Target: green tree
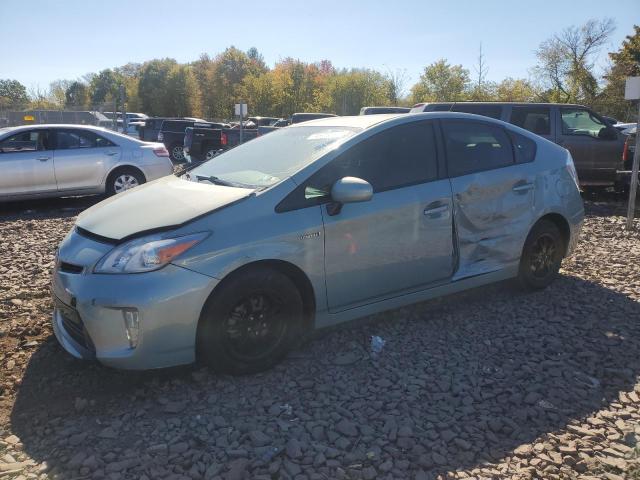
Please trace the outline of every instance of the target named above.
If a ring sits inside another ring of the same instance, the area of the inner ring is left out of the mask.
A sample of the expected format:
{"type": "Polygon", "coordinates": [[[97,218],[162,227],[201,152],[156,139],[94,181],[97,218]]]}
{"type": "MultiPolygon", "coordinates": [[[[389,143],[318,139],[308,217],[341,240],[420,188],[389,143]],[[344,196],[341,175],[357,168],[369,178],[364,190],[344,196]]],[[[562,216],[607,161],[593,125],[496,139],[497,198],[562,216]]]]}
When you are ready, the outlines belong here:
{"type": "Polygon", "coordinates": [[[183,65],[175,65],[168,74],[165,94],[167,101],[165,115],[169,115],[182,117],[189,116],[200,116],[201,114],[198,90],[198,85],[194,75],[189,66],[183,65]]]}
{"type": "Polygon", "coordinates": [[[626,37],[618,51],[609,53],[611,64],[605,75],[606,84],[597,102],[596,108],[601,112],[612,116],[622,121],[632,121],[636,112],[632,102],[624,99],[624,94],[626,77],[631,76],[640,76],[640,26],[635,25],[633,34],[626,37]]]}
{"type": "Polygon", "coordinates": [[[63,108],[66,104],[66,92],[70,85],[74,82],[67,80],[56,80],[50,83],[48,95],[51,101],[55,104],[60,108],[63,108]]]}
{"type": "Polygon", "coordinates": [[[493,94],[493,99],[497,101],[510,102],[530,102],[539,101],[540,93],[536,87],[529,81],[525,79],[516,79],[509,77],[494,85],[493,94]]]}
{"type": "Polygon", "coordinates": [[[412,100],[414,103],[427,101],[457,101],[464,100],[470,83],[470,78],[469,71],[460,65],[449,65],[446,59],[441,59],[426,67],[418,83],[413,86],[411,90],[412,100]]]}
{"type": "Polygon", "coordinates": [[[548,88],[548,96],[550,101],[592,104],[598,93],[598,82],[595,75],[594,59],[600,48],[605,44],[615,28],[614,20],[608,19],[599,21],[591,19],[581,26],[571,26],[543,42],[536,52],[538,63],[534,70],[539,77],[548,88]]]}
{"type": "Polygon", "coordinates": [[[215,117],[228,118],[233,115],[233,105],[240,102],[243,89],[243,79],[250,74],[257,75],[266,73],[266,67],[256,49],[250,50],[252,57],[232,45],[215,58],[212,63],[208,87],[213,93],[207,96],[204,110],[213,112],[215,117]]]}
{"type": "Polygon", "coordinates": [[[376,71],[368,69],[352,69],[340,71],[329,79],[325,88],[325,96],[329,99],[329,103],[322,105],[322,110],[343,115],[358,115],[361,108],[365,106],[389,105],[389,89],[388,78],[376,71]]]}
{"type": "Polygon", "coordinates": [[[92,78],[89,87],[91,103],[98,104],[112,101],[118,98],[118,93],[119,85],[123,83],[123,79],[121,75],[110,69],[106,69],[101,71],[92,78]]]}
{"type": "Polygon", "coordinates": [[[11,79],[0,79],[0,108],[20,108],[26,105],[29,101],[26,88],[19,81],[11,79]]]}
{"type": "Polygon", "coordinates": [[[140,75],[138,83],[138,96],[141,110],[149,115],[156,116],[166,116],[175,115],[171,110],[172,107],[169,98],[167,98],[167,86],[169,75],[173,68],[178,65],[174,59],[166,58],[164,59],[155,59],[144,63],[140,70],[140,75]]]}
{"type": "Polygon", "coordinates": [[[83,83],[79,81],[73,81],[68,87],[65,92],[65,105],[69,107],[86,107],[88,103],[89,96],[88,87],[83,83]]]}

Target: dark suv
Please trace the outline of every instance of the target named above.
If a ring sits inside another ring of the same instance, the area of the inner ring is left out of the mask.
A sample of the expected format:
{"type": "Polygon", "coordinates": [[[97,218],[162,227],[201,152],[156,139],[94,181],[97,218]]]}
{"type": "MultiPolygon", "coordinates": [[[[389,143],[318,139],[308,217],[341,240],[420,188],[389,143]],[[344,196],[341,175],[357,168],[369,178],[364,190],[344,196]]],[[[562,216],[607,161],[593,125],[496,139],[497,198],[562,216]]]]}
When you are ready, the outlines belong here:
{"type": "Polygon", "coordinates": [[[181,162],[185,161],[184,148],[184,140],[187,127],[204,128],[215,128],[217,124],[204,121],[200,121],[192,119],[165,119],[162,124],[160,131],[157,137],[157,142],[163,142],[170,154],[170,158],[175,162],[181,162]]]}
{"type": "Polygon", "coordinates": [[[505,121],[535,133],[569,150],[572,155],[581,185],[589,187],[608,186],[623,187],[630,177],[625,170],[622,160],[622,156],[625,137],[609,124],[604,118],[587,107],[573,104],[535,103],[462,102],[441,102],[437,103],[418,103],[411,109],[411,113],[437,111],[447,111],[477,114],[505,121]]]}

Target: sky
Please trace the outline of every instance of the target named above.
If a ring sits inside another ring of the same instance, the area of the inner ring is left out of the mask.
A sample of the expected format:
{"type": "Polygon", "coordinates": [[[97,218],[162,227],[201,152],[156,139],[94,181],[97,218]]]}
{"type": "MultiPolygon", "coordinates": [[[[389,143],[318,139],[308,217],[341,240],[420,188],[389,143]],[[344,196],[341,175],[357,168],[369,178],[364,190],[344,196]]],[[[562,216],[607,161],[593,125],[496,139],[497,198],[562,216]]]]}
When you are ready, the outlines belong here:
{"type": "Polygon", "coordinates": [[[226,1],[216,0],[56,0],[0,0],[0,78],[15,78],[29,88],[45,89],[55,79],[77,79],[90,72],[154,58],[172,57],[181,62],[194,61],[204,52],[213,56],[232,44],[243,51],[256,46],[270,67],[281,58],[292,57],[308,62],[330,59],[335,67],[364,67],[386,72],[405,72],[407,89],[417,81],[425,66],[441,58],[468,68],[473,76],[481,42],[489,80],[527,77],[536,61],[535,51],[541,42],[568,26],[581,24],[590,19],[613,18],[617,27],[608,44],[599,54],[598,63],[603,68],[607,61],[606,52],[618,49],[625,36],[633,33],[633,23],[640,24],[640,0],[537,0],[533,1],[471,0],[435,1],[421,0],[259,0],[226,1]]]}

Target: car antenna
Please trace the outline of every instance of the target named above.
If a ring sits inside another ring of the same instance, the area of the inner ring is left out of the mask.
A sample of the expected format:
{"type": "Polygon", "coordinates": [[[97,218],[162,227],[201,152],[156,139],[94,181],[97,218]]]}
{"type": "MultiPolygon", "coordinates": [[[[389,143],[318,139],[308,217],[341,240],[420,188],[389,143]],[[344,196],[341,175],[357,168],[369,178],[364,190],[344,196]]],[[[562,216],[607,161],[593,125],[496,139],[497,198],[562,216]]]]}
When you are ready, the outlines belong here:
{"type": "Polygon", "coordinates": [[[450,113],[457,102],[455,101],[454,101],[451,106],[449,110],[450,113]]]}

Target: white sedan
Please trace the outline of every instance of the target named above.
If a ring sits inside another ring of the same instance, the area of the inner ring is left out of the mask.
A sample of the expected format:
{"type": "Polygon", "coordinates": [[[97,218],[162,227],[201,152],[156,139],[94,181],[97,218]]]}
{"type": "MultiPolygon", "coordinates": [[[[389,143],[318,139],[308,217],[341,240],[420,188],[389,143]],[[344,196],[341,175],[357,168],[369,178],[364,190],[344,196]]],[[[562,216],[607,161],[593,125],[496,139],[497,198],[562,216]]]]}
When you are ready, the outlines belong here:
{"type": "Polygon", "coordinates": [[[149,181],[174,173],[168,152],[163,144],[145,142],[99,127],[76,125],[47,124],[0,128],[0,201],[17,200],[36,198],[94,194],[115,194],[149,181]]]}

